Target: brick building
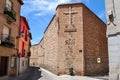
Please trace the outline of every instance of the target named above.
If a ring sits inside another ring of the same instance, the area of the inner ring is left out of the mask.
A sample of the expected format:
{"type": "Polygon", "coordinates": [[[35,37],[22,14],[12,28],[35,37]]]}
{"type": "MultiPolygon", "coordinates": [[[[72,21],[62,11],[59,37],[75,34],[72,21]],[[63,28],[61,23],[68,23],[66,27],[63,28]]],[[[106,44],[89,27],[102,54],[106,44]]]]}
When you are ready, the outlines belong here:
{"type": "Polygon", "coordinates": [[[120,0],[106,0],[106,9],[107,25],[107,34],[108,40],[109,56],[109,80],[120,80],[120,3],[119,5],[120,1],[120,0]]]}
{"type": "Polygon", "coordinates": [[[59,75],[60,74],[68,74],[69,72],[69,68],[72,66],[76,75],[101,75],[108,74],[108,50],[107,46],[106,29],[106,24],[100,19],[89,9],[82,3],[70,3],[68,4],[61,4],[56,8],[56,12],[54,16],[48,26],[44,33],[44,36],[42,40],[40,41],[39,46],[37,50],[42,50],[38,52],[40,58],[39,61],[40,66],[41,66],[59,75]]]}
{"type": "Polygon", "coordinates": [[[31,41],[32,37],[30,31],[29,32],[30,28],[27,20],[25,17],[21,16],[20,19],[20,25],[19,34],[22,33],[22,34],[19,39],[19,51],[18,51],[20,59],[19,70],[20,73],[22,73],[28,68],[29,64],[30,50],[31,45],[31,41]]]}
{"type": "Polygon", "coordinates": [[[5,76],[16,75],[17,73],[17,58],[16,58],[18,46],[18,39],[15,38],[20,35],[17,33],[19,33],[20,15],[20,13],[21,5],[23,4],[22,0],[0,0],[0,77],[5,76]]]}

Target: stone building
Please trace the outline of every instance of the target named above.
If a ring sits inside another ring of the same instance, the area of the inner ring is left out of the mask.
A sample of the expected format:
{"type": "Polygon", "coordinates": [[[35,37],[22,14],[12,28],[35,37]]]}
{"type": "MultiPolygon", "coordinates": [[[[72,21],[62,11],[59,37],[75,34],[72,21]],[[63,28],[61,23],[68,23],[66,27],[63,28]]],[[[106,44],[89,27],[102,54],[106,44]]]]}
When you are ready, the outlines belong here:
{"type": "Polygon", "coordinates": [[[108,80],[120,80],[120,3],[119,5],[120,1],[120,0],[106,0],[106,9],[107,25],[107,34],[108,40],[109,56],[109,77],[110,79],[108,80]]]}
{"type": "MultiPolygon", "coordinates": [[[[40,42],[38,47],[36,46],[38,48],[40,48],[36,50],[42,50],[37,53],[40,55],[41,59],[39,59],[39,65],[51,71],[56,74],[69,74],[69,68],[73,67],[75,75],[103,75],[108,74],[108,50],[107,46],[106,29],[106,24],[100,19],[88,8],[82,3],[70,3],[68,4],[61,4],[57,6],[55,15],[53,17],[46,30],[45,30],[43,39],[40,42]]],[[[34,54],[33,50],[32,53],[34,54]]]]}
{"type": "Polygon", "coordinates": [[[30,66],[40,67],[39,66],[39,62],[38,64],[39,59],[38,61],[39,57],[38,58],[39,45],[37,44],[34,45],[33,44],[30,50],[31,52],[30,62],[30,66]]]}
{"type": "Polygon", "coordinates": [[[30,48],[31,52],[30,62],[30,66],[41,67],[45,67],[44,64],[44,57],[45,59],[44,55],[45,57],[44,52],[44,48],[42,47],[43,43],[43,37],[40,42],[38,44],[32,45],[31,50],[30,48]]]}
{"type": "Polygon", "coordinates": [[[20,15],[20,13],[21,5],[23,4],[22,0],[0,0],[0,77],[4,76],[8,76],[12,75],[12,76],[17,74],[17,57],[16,59],[18,48],[18,39],[15,38],[20,35],[17,33],[19,33],[20,15]]]}

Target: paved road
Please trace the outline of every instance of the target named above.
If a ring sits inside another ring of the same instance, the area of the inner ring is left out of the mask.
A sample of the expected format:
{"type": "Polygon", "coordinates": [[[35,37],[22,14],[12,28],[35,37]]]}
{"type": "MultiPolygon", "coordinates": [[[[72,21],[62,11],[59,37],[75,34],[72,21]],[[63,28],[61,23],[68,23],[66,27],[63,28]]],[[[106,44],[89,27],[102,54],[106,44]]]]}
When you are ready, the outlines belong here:
{"type": "Polygon", "coordinates": [[[101,77],[101,76],[99,77],[95,76],[97,77],[92,77],[88,76],[90,77],[84,76],[74,76],[66,75],[58,76],[42,68],[41,69],[41,70],[39,68],[35,67],[30,67],[26,72],[17,77],[11,77],[8,79],[6,80],[108,80],[106,76],[106,79],[105,77],[101,77]],[[42,71],[42,78],[41,76],[41,72],[40,71],[42,71]]]}
{"type": "Polygon", "coordinates": [[[108,80],[108,76],[93,76],[95,77],[91,76],[92,77],[88,76],[90,77],[84,76],[76,76],[64,75],[58,76],[42,68],[41,69],[43,78],[42,76],[39,80],[108,80]]]}
{"type": "Polygon", "coordinates": [[[7,80],[37,80],[41,78],[41,75],[39,74],[41,74],[39,70],[39,68],[35,67],[30,67],[25,73],[21,74],[17,77],[11,77],[7,80]]]}

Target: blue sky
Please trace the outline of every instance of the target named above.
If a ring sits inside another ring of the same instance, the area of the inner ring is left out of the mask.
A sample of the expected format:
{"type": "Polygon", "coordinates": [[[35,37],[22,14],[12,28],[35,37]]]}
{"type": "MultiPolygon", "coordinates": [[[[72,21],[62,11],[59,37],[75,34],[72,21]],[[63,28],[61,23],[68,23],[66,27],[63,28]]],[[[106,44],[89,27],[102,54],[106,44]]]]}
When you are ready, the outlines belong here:
{"type": "Polygon", "coordinates": [[[44,34],[44,32],[46,28],[51,20],[51,19],[55,13],[56,8],[58,4],[62,3],[77,2],[81,2],[83,3],[92,11],[101,19],[105,22],[106,22],[105,13],[105,0],[23,0],[24,4],[25,5],[22,5],[21,11],[21,15],[26,17],[28,20],[29,25],[31,30],[30,30],[32,34],[32,44],[38,44],[42,38],[44,34]]]}

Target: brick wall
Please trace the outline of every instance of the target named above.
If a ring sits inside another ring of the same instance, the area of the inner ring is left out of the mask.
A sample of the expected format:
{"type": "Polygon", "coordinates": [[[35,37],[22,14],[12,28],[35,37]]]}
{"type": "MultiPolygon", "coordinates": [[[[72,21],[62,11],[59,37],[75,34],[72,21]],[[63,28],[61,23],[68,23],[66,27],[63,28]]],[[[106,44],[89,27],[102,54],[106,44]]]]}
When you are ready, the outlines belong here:
{"type": "Polygon", "coordinates": [[[99,74],[97,75],[102,74],[100,75],[104,74],[103,75],[108,73],[108,49],[107,44],[106,29],[106,24],[102,21],[95,15],[90,11],[89,10],[89,9],[84,6],[83,9],[83,20],[84,24],[83,22],[84,30],[84,44],[85,60],[85,74],[88,75],[95,75],[99,74]],[[99,58],[101,59],[101,63],[97,63],[97,59],[99,58]]]}

